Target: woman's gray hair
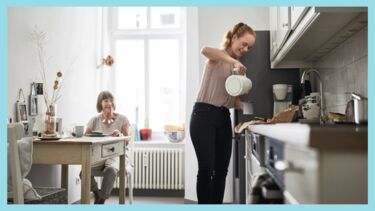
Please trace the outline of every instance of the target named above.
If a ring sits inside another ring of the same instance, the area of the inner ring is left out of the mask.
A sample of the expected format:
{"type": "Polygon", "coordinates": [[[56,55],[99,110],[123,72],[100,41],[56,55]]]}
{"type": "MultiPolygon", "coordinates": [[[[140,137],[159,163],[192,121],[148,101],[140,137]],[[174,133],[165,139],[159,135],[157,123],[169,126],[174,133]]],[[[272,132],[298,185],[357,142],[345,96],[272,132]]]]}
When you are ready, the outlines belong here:
{"type": "Polygon", "coordinates": [[[112,101],[113,108],[115,111],[116,107],[113,95],[108,91],[102,91],[98,96],[97,101],[96,108],[99,114],[102,110],[102,101],[107,99],[111,99],[112,101]]]}

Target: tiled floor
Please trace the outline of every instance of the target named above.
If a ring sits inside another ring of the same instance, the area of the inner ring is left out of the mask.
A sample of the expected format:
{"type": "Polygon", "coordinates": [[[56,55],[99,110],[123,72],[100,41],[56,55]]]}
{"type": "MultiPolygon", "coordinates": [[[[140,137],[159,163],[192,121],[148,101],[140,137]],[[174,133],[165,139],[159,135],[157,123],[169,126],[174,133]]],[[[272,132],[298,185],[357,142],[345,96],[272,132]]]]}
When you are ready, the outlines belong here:
{"type": "MultiPolygon", "coordinates": [[[[133,200],[133,204],[135,205],[140,204],[146,205],[144,204],[184,204],[184,198],[182,197],[154,197],[138,196],[134,196],[133,200]]],[[[119,197],[117,196],[112,196],[107,200],[106,200],[105,204],[118,204],[119,202],[119,197]]],[[[126,198],[126,204],[129,204],[128,198],[126,198]]],[[[93,202],[93,198],[91,202],[92,204],[93,202]]]]}

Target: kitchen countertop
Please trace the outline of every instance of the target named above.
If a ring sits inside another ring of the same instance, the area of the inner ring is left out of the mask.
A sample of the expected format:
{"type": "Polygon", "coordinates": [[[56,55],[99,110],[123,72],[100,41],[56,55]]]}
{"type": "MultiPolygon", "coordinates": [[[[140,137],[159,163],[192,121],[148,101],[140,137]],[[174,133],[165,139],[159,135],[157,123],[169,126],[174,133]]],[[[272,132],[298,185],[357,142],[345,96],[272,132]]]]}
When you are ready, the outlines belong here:
{"type": "Polygon", "coordinates": [[[324,125],[326,126],[304,124],[300,123],[278,123],[280,124],[256,125],[251,125],[247,128],[253,132],[267,136],[285,142],[286,144],[290,144],[321,149],[354,149],[367,150],[368,140],[367,126],[345,125],[324,125]]]}

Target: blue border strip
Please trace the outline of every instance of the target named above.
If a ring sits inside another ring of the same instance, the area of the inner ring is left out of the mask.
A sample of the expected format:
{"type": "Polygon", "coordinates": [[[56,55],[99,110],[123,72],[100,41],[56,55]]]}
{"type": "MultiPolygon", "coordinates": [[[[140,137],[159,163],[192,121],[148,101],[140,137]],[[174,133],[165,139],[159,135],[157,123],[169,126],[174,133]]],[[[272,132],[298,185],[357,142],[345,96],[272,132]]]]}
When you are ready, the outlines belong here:
{"type": "MultiPolygon", "coordinates": [[[[229,0],[156,0],[158,1],[146,0],[123,1],[117,0],[64,0],[60,1],[54,0],[4,0],[0,2],[0,94],[1,98],[0,111],[0,119],[4,119],[0,123],[0,137],[5,143],[6,137],[6,122],[4,121],[7,117],[7,86],[7,60],[7,8],[14,6],[116,6],[143,6],[162,6],[166,5],[173,6],[291,6],[305,6],[309,5],[320,6],[368,6],[369,17],[368,32],[370,36],[375,34],[374,29],[374,5],[373,1],[367,0],[310,0],[271,0],[267,1],[251,0],[239,0],[235,1],[229,0]]],[[[266,210],[316,210],[329,210],[333,209],[348,210],[358,209],[363,210],[374,210],[374,153],[375,149],[373,141],[374,137],[373,125],[374,113],[373,109],[374,101],[374,91],[375,85],[370,82],[375,79],[373,71],[368,71],[369,114],[368,159],[368,193],[369,205],[306,205],[296,206],[274,205],[229,205],[221,206],[209,205],[205,206],[189,205],[182,206],[176,205],[169,205],[149,206],[145,205],[119,206],[110,206],[110,209],[123,211],[123,209],[140,210],[147,210],[151,208],[154,210],[189,210],[193,209],[204,210],[210,209],[221,210],[226,210],[230,209],[243,210],[257,209],[266,210]]],[[[15,205],[11,206],[7,205],[5,200],[6,192],[5,184],[6,178],[6,156],[7,152],[5,147],[1,147],[0,158],[3,163],[0,173],[0,180],[2,189],[0,192],[0,209],[6,208],[6,210],[49,210],[53,209],[58,210],[79,210],[83,209],[98,210],[104,208],[108,210],[109,206],[79,205],[43,205],[35,205],[31,206],[25,205],[15,205]]],[[[374,58],[374,43],[373,39],[368,39],[368,58],[374,58]]],[[[374,59],[368,59],[368,70],[374,69],[374,59]]]]}
{"type": "Polygon", "coordinates": [[[375,4],[373,1],[372,4],[368,9],[368,21],[369,19],[368,28],[368,100],[368,132],[369,130],[368,139],[368,200],[369,204],[374,205],[375,193],[374,194],[375,189],[375,185],[374,181],[375,175],[374,163],[375,159],[374,158],[375,154],[374,131],[374,113],[375,115],[374,108],[374,101],[375,93],[374,95],[375,84],[370,82],[375,79],[375,75],[373,69],[375,68],[374,53],[374,49],[375,45],[373,37],[371,37],[375,35],[374,27],[375,13],[374,15],[375,4]]]}
{"type": "Polygon", "coordinates": [[[6,186],[7,176],[6,178],[7,167],[6,163],[7,159],[7,149],[5,143],[7,143],[7,121],[4,121],[7,117],[7,110],[8,112],[7,103],[7,98],[8,100],[7,91],[8,86],[7,83],[8,79],[7,74],[7,51],[8,47],[7,36],[7,10],[5,5],[1,1],[0,4],[0,62],[0,93],[1,99],[0,110],[0,119],[4,119],[0,123],[0,140],[3,140],[1,144],[0,151],[0,158],[3,168],[0,172],[0,176],[1,188],[0,194],[0,201],[1,205],[7,202],[5,197],[7,193],[6,186]]]}
{"type": "Polygon", "coordinates": [[[78,6],[164,6],[168,5],[169,6],[291,6],[289,5],[298,6],[312,6],[310,5],[319,6],[365,6],[370,4],[371,0],[270,0],[266,1],[252,0],[235,0],[237,1],[229,0],[129,0],[63,0],[65,1],[57,0],[4,0],[8,6],[78,6]]]}

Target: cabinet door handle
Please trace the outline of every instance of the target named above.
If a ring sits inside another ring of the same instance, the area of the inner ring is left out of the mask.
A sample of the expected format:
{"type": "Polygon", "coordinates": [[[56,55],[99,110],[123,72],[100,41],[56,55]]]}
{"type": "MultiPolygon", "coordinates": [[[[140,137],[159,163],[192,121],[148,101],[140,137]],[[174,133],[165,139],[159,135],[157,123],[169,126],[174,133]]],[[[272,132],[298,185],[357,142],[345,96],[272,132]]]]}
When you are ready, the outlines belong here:
{"type": "Polygon", "coordinates": [[[279,160],[275,162],[275,169],[282,172],[294,172],[303,173],[304,171],[304,169],[300,167],[295,166],[295,164],[294,163],[290,161],[279,160]]]}
{"type": "Polygon", "coordinates": [[[288,27],[290,25],[288,23],[284,23],[283,25],[282,23],[282,27],[288,27]]]}

